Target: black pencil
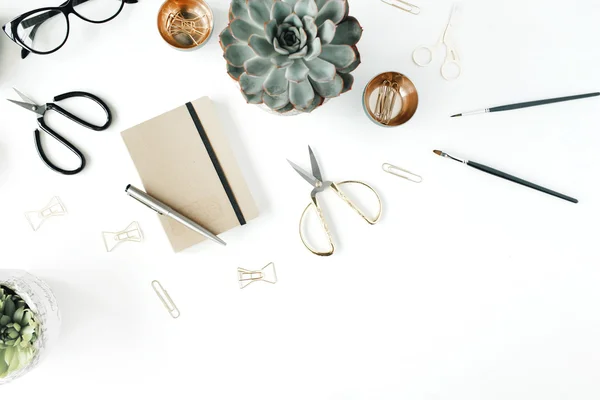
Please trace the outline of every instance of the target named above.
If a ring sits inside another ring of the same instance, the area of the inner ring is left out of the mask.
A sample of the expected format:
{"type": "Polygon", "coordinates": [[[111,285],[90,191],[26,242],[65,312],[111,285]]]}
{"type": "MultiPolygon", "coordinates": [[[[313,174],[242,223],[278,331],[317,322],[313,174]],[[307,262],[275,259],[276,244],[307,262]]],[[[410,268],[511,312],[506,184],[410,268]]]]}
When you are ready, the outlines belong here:
{"type": "Polygon", "coordinates": [[[458,117],[479,114],[506,111],[524,108],[537,106],[580,99],[598,96],[600,95],[600,92],[595,92],[591,93],[583,94],[572,96],[563,97],[527,102],[507,105],[489,108],[484,109],[475,111],[452,115],[451,118],[458,117]]]}
{"type": "Polygon", "coordinates": [[[551,190],[500,171],[495,169],[472,161],[459,159],[439,150],[434,150],[434,153],[440,156],[452,159],[482,171],[496,176],[522,185],[539,191],[562,199],[574,203],[578,203],[578,200],[573,198],[551,190]]]}

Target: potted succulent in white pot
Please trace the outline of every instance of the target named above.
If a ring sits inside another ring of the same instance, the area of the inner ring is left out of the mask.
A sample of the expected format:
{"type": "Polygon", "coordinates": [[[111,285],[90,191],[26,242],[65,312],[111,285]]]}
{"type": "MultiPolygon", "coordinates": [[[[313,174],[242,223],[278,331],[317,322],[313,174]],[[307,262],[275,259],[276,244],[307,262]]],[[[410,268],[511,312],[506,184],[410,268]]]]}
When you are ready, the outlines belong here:
{"type": "Polygon", "coordinates": [[[58,333],[60,324],[60,314],[55,297],[48,285],[36,277],[22,270],[0,270],[0,384],[8,383],[14,379],[25,374],[37,365],[47,346],[58,333]]]}

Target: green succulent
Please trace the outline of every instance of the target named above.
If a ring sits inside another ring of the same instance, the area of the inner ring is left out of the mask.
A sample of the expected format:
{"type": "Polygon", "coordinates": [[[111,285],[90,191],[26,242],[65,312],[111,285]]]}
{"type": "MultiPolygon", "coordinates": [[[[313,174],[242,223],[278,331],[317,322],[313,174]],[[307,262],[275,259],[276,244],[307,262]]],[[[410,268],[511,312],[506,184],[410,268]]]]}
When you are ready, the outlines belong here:
{"type": "Polygon", "coordinates": [[[34,356],[36,351],[34,344],[38,338],[39,326],[31,310],[22,298],[11,290],[0,286],[0,380],[11,373],[19,370],[29,364],[34,356]]]}
{"type": "Polygon", "coordinates": [[[264,104],[272,110],[282,113],[293,111],[310,112],[322,105],[325,99],[336,97],[352,88],[354,77],[350,74],[360,63],[360,55],[356,46],[362,35],[362,28],[356,19],[348,16],[348,0],[232,0],[229,16],[230,24],[220,35],[220,44],[223,49],[229,75],[239,83],[242,93],[249,104],[264,104]]]}

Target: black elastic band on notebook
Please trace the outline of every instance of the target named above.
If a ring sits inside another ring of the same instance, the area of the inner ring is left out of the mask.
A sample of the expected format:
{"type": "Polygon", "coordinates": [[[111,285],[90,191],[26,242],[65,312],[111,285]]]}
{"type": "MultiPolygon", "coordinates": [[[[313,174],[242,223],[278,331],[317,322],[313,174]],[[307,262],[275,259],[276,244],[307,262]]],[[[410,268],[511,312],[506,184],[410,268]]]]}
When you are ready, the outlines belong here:
{"type": "Polygon", "coordinates": [[[186,106],[206,149],[223,187],[226,193],[232,207],[240,224],[241,225],[245,225],[246,221],[239,205],[236,199],[232,189],[227,179],[220,163],[207,135],[195,110],[192,104],[189,101],[186,106]]]}

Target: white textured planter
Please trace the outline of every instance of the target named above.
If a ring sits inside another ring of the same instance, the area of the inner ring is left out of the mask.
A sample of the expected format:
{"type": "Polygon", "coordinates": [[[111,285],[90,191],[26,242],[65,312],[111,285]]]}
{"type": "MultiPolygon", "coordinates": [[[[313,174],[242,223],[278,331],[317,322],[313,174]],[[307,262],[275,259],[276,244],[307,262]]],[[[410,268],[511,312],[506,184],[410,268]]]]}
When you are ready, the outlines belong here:
{"type": "Polygon", "coordinates": [[[7,287],[15,292],[25,301],[32,311],[40,326],[39,339],[35,342],[37,349],[36,353],[30,364],[0,380],[0,385],[7,383],[25,374],[34,368],[45,355],[49,344],[51,345],[59,334],[61,321],[58,305],[55,297],[52,291],[48,285],[37,277],[22,270],[12,270],[0,269],[0,285],[7,287]]]}

